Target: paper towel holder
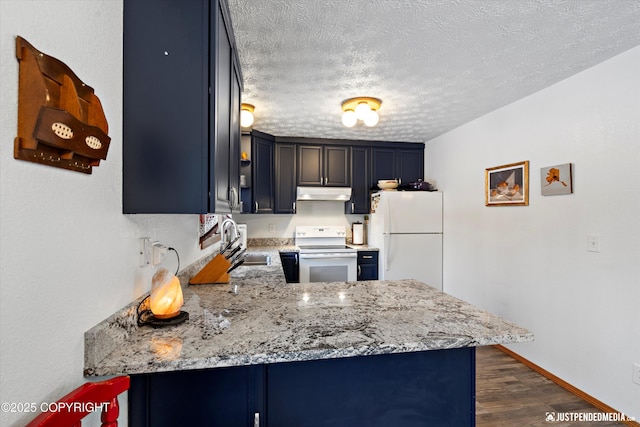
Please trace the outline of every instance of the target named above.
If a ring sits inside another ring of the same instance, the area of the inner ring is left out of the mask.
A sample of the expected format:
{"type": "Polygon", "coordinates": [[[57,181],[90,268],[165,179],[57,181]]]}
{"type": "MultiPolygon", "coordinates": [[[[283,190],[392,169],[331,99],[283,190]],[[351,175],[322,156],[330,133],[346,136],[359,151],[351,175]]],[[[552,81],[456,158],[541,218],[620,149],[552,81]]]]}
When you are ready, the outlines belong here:
{"type": "Polygon", "coordinates": [[[352,244],[356,245],[360,245],[364,244],[364,224],[360,222],[356,222],[352,223],[352,244]]]}

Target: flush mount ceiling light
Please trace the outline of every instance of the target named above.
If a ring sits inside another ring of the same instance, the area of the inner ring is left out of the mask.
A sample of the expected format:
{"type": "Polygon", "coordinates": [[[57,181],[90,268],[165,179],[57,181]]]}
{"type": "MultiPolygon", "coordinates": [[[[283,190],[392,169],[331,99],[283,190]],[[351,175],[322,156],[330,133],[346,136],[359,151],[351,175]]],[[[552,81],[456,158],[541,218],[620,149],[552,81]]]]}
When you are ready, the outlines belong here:
{"type": "Polygon", "coordinates": [[[241,112],[240,117],[241,127],[248,128],[252,126],[254,119],[253,113],[255,108],[252,104],[242,103],[241,106],[241,112]]]}
{"type": "Polygon", "coordinates": [[[374,126],[378,123],[379,117],[377,111],[380,107],[382,102],[380,99],[369,97],[358,97],[349,99],[342,102],[342,108],[343,112],[342,117],[342,122],[344,126],[349,127],[355,126],[358,120],[363,121],[366,126],[370,127],[374,126]]]}

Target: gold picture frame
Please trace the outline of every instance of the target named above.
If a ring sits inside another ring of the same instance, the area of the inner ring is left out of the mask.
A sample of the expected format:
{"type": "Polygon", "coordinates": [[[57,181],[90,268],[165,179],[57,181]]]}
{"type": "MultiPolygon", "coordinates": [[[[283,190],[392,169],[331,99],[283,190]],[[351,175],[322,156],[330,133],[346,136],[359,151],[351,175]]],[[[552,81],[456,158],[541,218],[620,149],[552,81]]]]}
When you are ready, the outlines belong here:
{"type": "Polygon", "coordinates": [[[485,169],[485,206],[528,206],[529,202],[529,161],[523,161],[521,162],[513,163],[489,168],[485,169]]]}

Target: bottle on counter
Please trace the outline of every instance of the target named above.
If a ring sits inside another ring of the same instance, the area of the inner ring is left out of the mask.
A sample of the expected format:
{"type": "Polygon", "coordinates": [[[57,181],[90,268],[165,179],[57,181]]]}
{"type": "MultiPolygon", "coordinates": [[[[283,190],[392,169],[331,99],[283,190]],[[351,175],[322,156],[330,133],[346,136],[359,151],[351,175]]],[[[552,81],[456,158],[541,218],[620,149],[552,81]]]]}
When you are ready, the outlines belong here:
{"type": "Polygon", "coordinates": [[[364,223],[363,240],[363,244],[365,244],[365,246],[368,242],[368,233],[369,223],[369,219],[368,215],[365,215],[364,218],[364,223]]]}

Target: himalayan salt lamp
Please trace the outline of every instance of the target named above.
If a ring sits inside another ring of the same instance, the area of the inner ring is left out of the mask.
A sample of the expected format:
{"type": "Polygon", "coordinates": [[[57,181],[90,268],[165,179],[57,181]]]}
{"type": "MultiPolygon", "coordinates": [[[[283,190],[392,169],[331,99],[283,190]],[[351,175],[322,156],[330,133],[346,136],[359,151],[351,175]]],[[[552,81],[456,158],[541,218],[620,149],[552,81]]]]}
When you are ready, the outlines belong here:
{"type": "Polygon", "coordinates": [[[181,286],[178,278],[163,267],[153,275],[150,299],[150,308],[154,316],[159,319],[167,319],[172,318],[180,314],[180,309],[183,305],[184,301],[181,286]]]}

